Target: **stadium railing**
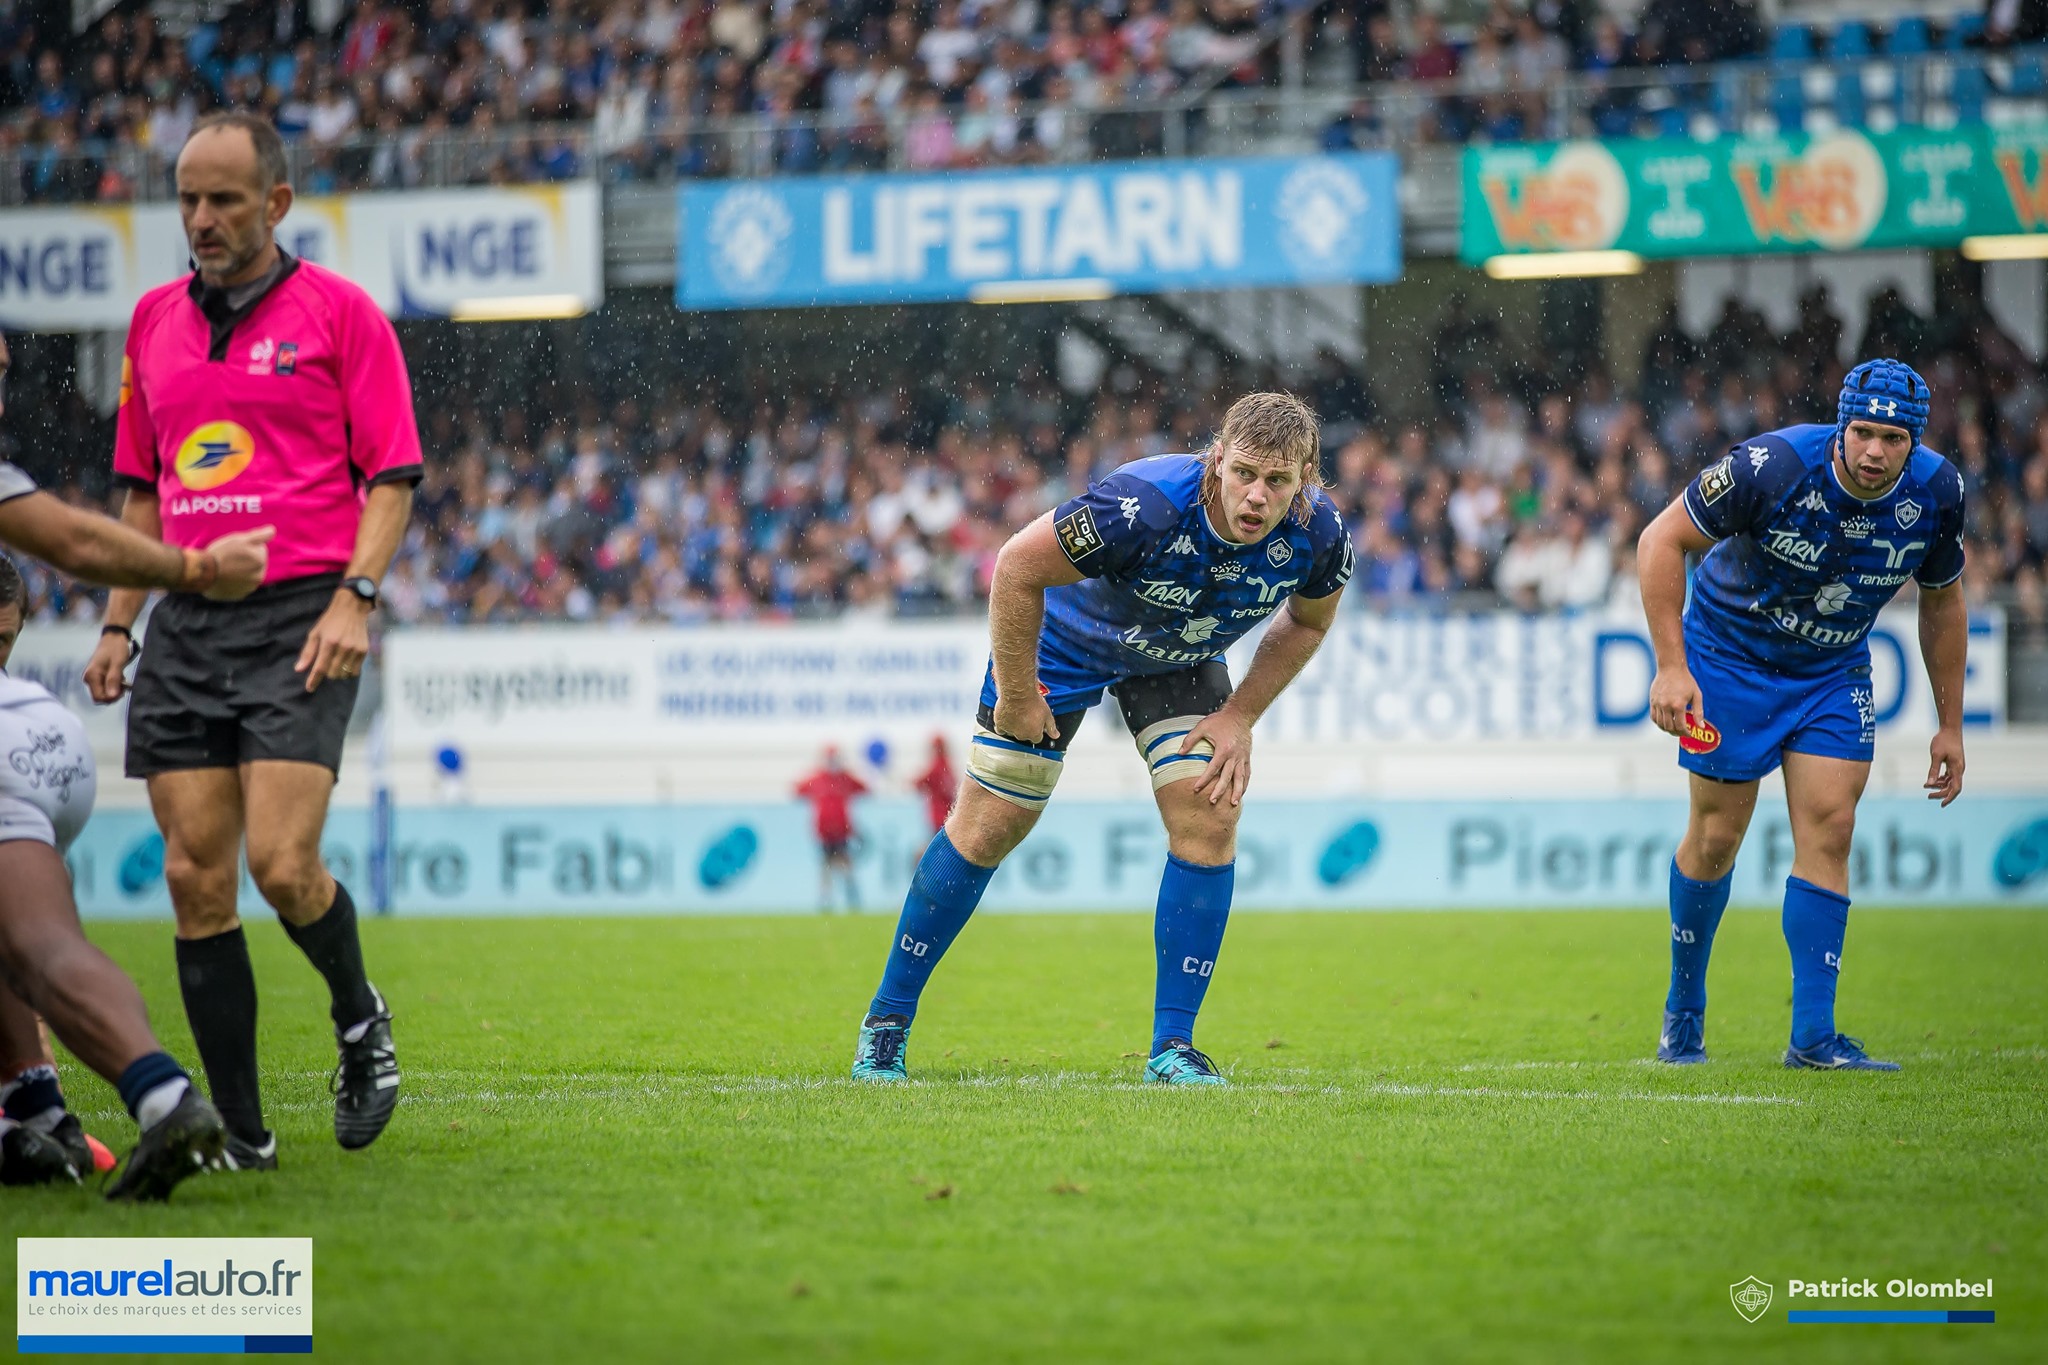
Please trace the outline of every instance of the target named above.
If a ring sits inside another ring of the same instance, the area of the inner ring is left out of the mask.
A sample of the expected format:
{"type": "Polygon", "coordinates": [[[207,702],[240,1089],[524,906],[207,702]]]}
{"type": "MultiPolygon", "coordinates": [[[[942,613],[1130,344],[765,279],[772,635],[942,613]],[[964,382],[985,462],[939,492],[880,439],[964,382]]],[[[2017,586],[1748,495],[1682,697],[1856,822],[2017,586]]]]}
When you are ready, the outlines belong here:
{"type": "MultiPolygon", "coordinates": [[[[681,179],[952,168],[960,166],[1312,151],[1583,137],[1679,137],[2022,123],[2048,117],[2048,46],[1995,51],[1937,51],[1793,61],[1761,59],[1707,65],[1574,73],[1541,89],[1477,90],[1464,81],[1193,89],[1170,98],[1101,105],[1034,103],[990,114],[941,113],[951,138],[925,136],[927,116],[903,109],[876,116],[805,113],[655,121],[631,140],[606,136],[595,122],[536,123],[492,129],[432,132],[420,127],[321,145],[299,139],[288,150],[301,192],[425,189],[496,183],[537,183],[595,176],[611,182],[668,183],[681,179]],[[937,142],[960,150],[943,164],[930,164],[919,148],[937,142]]],[[[26,148],[0,153],[0,204],[144,201],[171,198],[170,156],[137,144],[26,148]]]]}

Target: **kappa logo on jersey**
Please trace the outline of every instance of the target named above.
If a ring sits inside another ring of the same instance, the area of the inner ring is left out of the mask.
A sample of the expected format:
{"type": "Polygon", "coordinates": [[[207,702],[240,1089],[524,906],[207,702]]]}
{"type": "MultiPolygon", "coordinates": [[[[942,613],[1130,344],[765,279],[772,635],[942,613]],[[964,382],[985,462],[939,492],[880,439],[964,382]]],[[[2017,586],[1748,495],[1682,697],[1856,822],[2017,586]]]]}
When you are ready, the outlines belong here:
{"type": "Polygon", "coordinates": [[[1732,458],[1730,454],[1699,475],[1699,488],[1704,503],[1711,504],[1729,492],[1733,488],[1732,458]]]}
{"type": "Polygon", "coordinates": [[[1680,738],[1680,745],[1684,751],[1697,754],[1709,753],[1720,745],[1722,737],[1717,727],[1702,717],[1695,717],[1689,712],[1684,715],[1684,731],[1680,738]]]}
{"type": "Polygon", "coordinates": [[[1771,456],[1769,447],[1760,445],[1751,445],[1746,448],[1753,472],[1760,472],[1771,456]]]}
{"type": "Polygon", "coordinates": [[[1817,592],[1814,600],[1816,609],[1824,615],[1833,615],[1843,610],[1852,599],[1850,590],[1846,583],[1836,582],[1823,587],[1817,592]]]}
{"type": "Polygon", "coordinates": [[[175,458],[174,468],[181,483],[190,491],[206,491],[228,483],[240,475],[253,460],[254,448],[251,432],[239,424],[228,420],[203,423],[186,437],[175,458]]]}
{"type": "Polygon", "coordinates": [[[1070,560],[1077,562],[1102,547],[1103,541],[1090,509],[1083,505],[1061,519],[1054,525],[1062,546],[1070,560]]]}
{"type": "Polygon", "coordinates": [[[1870,401],[1868,407],[1869,414],[1876,416],[1893,417],[1897,415],[1898,405],[1896,400],[1890,399],[1882,399],[1873,397],[1870,401]]]}
{"type": "Polygon", "coordinates": [[[1134,496],[1124,496],[1119,498],[1119,509],[1128,527],[1134,527],[1140,514],[1140,503],[1138,498],[1134,496]]]}
{"type": "Polygon", "coordinates": [[[1202,590],[1169,580],[1148,580],[1143,581],[1138,595],[1145,600],[1162,606],[1191,608],[1199,598],[1202,590]]]}
{"type": "Polygon", "coordinates": [[[1854,540],[1868,539],[1875,532],[1875,524],[1873,519],[1859,515],[1850,517],[1842,523],[1842,532],[1846,538],[1854,540]]]}
{"type": "Polygon", "coordinates": [[[1814,512],[1825,512],[1829,510],[1826,498],[1820,490],[1812,489],[1801,499],[1798,505],[1801,509],[1814,512]]]}
{"type": "Polygon", "coordinates": [[[1921,506],[1909,498],[1899,500],[1895,507],[1895,515],[1900,529],[1910,529],[1920,518],[1923,510],[1921,506]]]}
{"type": "Polygon", "coordinates": [[[1266,553],[1269,563],[1276,568],[1284,567],[1291,561],[1294,552],[1291,543],[1283,538],[1269,542],[1266,553]]]}
{"type": "Polygon", "coordinates": [[[1827,540],[1809,541],[1795,529],[1789,530],[1772,528],[1767,531],[1766,551],[1781,560],[1803,570],[1811,571],[1818,568],[1819,561],[1827,546],[1827,540]]]}
{"type": "Polygon", "coordinates": [[[1193,554],[1196,549],[1190,535],[1183,533],[1170,545],[1167,554],[1193,554]]]}
{"type": "Polygon", "coordinates": [[[1181,637],[1187,644],[1200,644],[1209,641],[1220,622],[1214,615],[1190,619],[1183,624],[1180,631],[1181,637]]]}

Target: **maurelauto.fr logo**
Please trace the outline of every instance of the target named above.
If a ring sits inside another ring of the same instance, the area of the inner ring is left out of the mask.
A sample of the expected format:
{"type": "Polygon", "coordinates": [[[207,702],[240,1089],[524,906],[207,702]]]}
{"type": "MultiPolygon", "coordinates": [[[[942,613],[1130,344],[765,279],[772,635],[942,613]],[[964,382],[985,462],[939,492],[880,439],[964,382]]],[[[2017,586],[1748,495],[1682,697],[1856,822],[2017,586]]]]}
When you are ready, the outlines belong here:
{"type": "Polygon", "coordinates": [[[18,1238],[16,1247],[17,1350],[22,1354],[169,1353],[309,1353],[312,1349],[312,1241],[308,1238],[18,1238]]]}

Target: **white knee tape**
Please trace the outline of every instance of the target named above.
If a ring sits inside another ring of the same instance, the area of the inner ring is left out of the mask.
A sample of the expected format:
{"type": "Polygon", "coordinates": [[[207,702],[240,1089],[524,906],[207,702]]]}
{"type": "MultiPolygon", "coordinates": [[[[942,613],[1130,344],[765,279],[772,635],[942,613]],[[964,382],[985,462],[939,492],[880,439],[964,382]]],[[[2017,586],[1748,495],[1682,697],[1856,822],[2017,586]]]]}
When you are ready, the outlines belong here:
{"type": "Polygon", "coordinates": [[[988,792],[1027,810],[1042,811],[1053,792],[1063,768],[1063,754],[1056,750],[1029,746],[1001,736],[979,726],[968,751],[968,775],[988,792]]]}
{"type": "Polygon", "coordinates": [[[1214,753],[1214,746],[1207,739],[1199,740],[1188,753],[1182,754],[1179,749],[1187,734],[1206,717],[1200,716],[1180,716],[1166,719],[1147,727],[1135,736],[1137,748],[1149,767],[1152,785],[1155,791],[1177,781],[1198,778],[1206,769],[1214,753]]]}

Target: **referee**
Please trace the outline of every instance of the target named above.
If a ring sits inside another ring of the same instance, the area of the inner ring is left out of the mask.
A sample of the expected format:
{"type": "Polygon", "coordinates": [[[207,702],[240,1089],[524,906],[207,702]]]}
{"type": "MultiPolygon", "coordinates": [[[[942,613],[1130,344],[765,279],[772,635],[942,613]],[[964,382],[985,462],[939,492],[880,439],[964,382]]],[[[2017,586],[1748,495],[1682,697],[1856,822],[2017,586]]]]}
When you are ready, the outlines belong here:
{"type": "MultiPolygon", "coordinates": [[[[202,119],[179,154],[177,194],[195,274],[147,293],[136,306],[127,338],[113,470],[128,490],[122,519],[140,532],[183,547],[260,524],[276,526],[263,586],[240,603],[223,604],[173,592],[156,609],[133,683],[125,771],[145,780],[165,845],[165,873],[175,912],[180,989],[214,1102],[227,1126],[226,1157],[236,1169],[275,1169],[277,1142],[264,1123],[259,1084],[256,986],[237,906],[238,856],[245,845],[252,880],[330,988],[338,1049],[333,1130],[344,1149],[367,1147],[391,1119],[400,1080],[385,1002],[366,978],[353,900],[322,864],[320,842],[383,575],[400,541],[423,465],[407,373],[393,327],[362,290],[336,274],[283,253],[273,233],[293,203],[280,136],[267,121],[239,112],[202,119]]],[[[118,699],[144,592],[114,592],[86,681],[97,702],[118,699]]]]}

